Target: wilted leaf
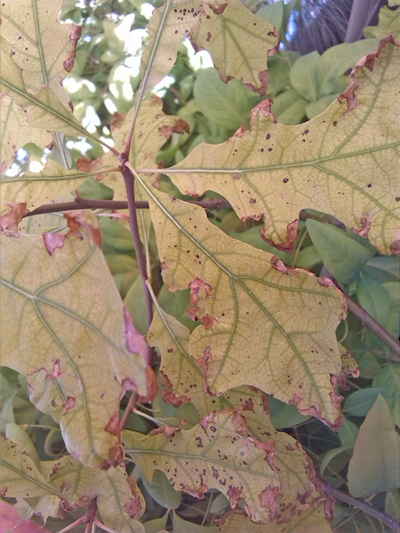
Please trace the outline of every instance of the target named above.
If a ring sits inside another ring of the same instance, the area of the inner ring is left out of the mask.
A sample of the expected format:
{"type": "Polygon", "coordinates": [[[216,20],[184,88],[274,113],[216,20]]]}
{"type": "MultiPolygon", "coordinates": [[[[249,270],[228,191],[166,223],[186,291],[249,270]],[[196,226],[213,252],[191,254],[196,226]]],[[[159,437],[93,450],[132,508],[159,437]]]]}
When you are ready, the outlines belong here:
{"type": "Polygon", "coordinates": [[[60,100],[66,104],[70,101],[62,85],[63,80],[73,68],[76,51],[76,45],[81,33],[81,28],[74,25],[57,23],[58,15],[63,4],[63,0],[53,0],[49,2],[30,0],[18,0],[18,2],[5,2],[1,9],[2,25],[2,35],[12,44],[13,60],[22,70],[22,74],[27,90],[33,94],[38,93],[43,86],[51,87],[57,95],[60,100]]]}
{"type": "Polygon", "coordinates": [[[209,51],[222,79],[226,81],[232,78],[237,78],[241,80],[251,89],[258,92],[262,95],[266,93],[268,82],[267,57],[279,51],[279,36],[272,24],[256,16],[244,6],[240,0],[218,0],[214,2],[204,2],[203,7],[204,12],[200,25],[192,31],[191,36],[192,40],[197,47],[209,51]]]}
{"type": "Polygon", "coordinates": [[[349,492],[354,496],[363,498],[391,489],[400,488],[400,437],[396,431],[394,421],[388,405],[383,396],[379,395],[375,403],[360,428],[357,440],[354,447],[354,452],[349,464],[348,477],[349,492]]]}
{"type": "Polygon", "coordinates": [[[280,486],[278,474],[274,470],[272,458],[276,450],[273,441],[262,442],[248,435],[248,428],[244,417],[239,411],[229,410],[225,412],[213,413],[203,419],[199,425],[188,431],[178,430],[169,426],[163,426],[142,439],[135,438],[135,433],[125,431],[123,436],[126,451],[150,479],[156,469],[163,470],[176,490],[182,490],[201,499],[209,488],[217,488],[228,497],[234,509],[239,499],[244,499],[247,511],[254,520],[266,522],[270,521],[276,510],[275,498],[279,494],[280,486]]]}
{"type": "Polygon", "coordinates": [[[122,303],[100,249],[91,242],[86,231],[78,226],[77,233],[82,239],[58,234],[36,235],[2,236],[2,264],[0,281],[2,292],[2,350],[1,363],[27,375],[33,403],[41,410],[59,421],[67,449],[85,464],[99,464],[109,459],[110,449],[117,450],[119,437],[118,422],[119,400],[122,390],[135,387],[142,396],[148,395],[145,373],[146,364],[142,355],[130,353],[125,345],[124,332],[131,332],[128,317],[125,324],[122,303]]]}
{"type": "Polygon", "coordinates": [[[171,290],[191,289],[191,317],[202,321],[202,325],[195,329],[190,339],[190,353],[197,361],[205,375],[207,391],[212,394],[220,394],[229,389],[243,385],[254,386],[286,402],[295,403],[301,412],[320,417],[334,426],[338,423],[338,400],[335,396],[334,378],[340,371],[340,359],[335,331],[343,312],[339,295],[333,287],[322,287],[314,276],[302,271],[286,270],[279,264],[275,269],[271,262],[271,255],[228,237],[208,221],[203,209],[169,197],[149,186],[139,177],[140,182],[151,205],[151,212],[163,268],[164,281],[171,290]]]}
{"type": "MultiPolygon", "coordinates": [[[[305,124],[289,127],[275,123],[268,101],[261,102],[252,112],[252,127],[250,131],[242,129],[226,142],[220,145],[200,144],[183,162],[165,171],[184,194],[200,195],[207,190],[216,191],[228,199],[240,217],[264,217],[266,221],[265,236],[281,245],[287,240],[287,226],[297,220],[300,209],[311,208],[338,215],[347,226],[360,227],[360,218],[365,229],[370,226],[369,237],[374,246],[389,252],[391,243],[399,238],[400,203],[397,196],[398,171],[396,147],[399,143],[398,121],[400,101],[396,96],[398,90],[400,51],[397,45],[383,42],[378,53],[367,56],[353,69],[351,85],[341,100],[347,99],[349,110],[346,114],[346,105],[335,102],[322,114],[305,124]]],[[[296,234],[295,226],[291,226],[288,241],[284,246],[291,248],[296,234]]]]}
{"type": "Polygon", "coordinates": [[[128,476],[123,465],[107,470],[103,470],[97,467],[88,467],[72,457],[66,456],[59,460],[42,462],[42,471],[46,472],[49,483],[56,489],[63,493],[63,497],[88,505],[95,498],[101,521],[108,527],[121,533],[144,533],[144,527],[140,520],[145,508],[144,499],[134,479],[128,476]]]}

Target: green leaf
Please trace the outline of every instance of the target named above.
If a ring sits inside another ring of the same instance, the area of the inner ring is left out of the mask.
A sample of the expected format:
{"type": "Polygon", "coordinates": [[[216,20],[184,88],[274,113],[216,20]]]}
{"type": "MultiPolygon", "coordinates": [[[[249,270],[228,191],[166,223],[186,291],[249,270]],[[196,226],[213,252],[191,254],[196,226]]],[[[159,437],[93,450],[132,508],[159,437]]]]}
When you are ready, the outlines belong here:
{"type": "Polygon", "coordinates": [[[386,494],[385,503],[385,512],[392,516],[399,521],[400,515],[400,490],[388,490],[386,494]]]}
{"type": "Polygon", "coordinates": [[[362,308],[363,308],[376,320],[385,328],[389,316],[390,302],[389,294],[383,285],[377,282],[373,279],[361,273],[357,285],[357,298],[362,308]]]}
{"type": "Polygon", "coordinates": [[[173,533],[218,533],[219,529],[216,527],[208,527],[184,520],[176,513],[174,513],[173,518],[173,533]]]}
{"type": "Polygon", "coordinates": [[[209,119],[219,125],[235,131],[248,119],[251,109],[251,105],[248,96],[248,92],[243,84],[238,80],[232,80],[226,84],[221,81],[216,70],[212,68],[208,68],[201,72],[194,85],[194,96],[202,113],[209,119]]]}
{"type": "Polygon", "coordinates": [[[343,407],[343,411],[352,416],[365,416],[371,409],[380,394],[384,396],[386,400],[390,399],[394,391],[392,389],[384,387],[373,387],[355,391],[346,398],[343,407]]]}
{"type": "Polygon", "coordinates": [[[263,7],[257,11],[257,16],[267,20],[276,27],[279,32],[283,21],[284,9],[284,2],[281,0],[277,2],[269,4],[263,7]]]}
{"type": "Polygon", "coordinates": [[[400,427],[400,364],[388,364],[375,375],[373,381],[373,387],[385,389],[392,392],[390,395],[384,395],[391,409],[396,425],[400,427]]]}
{"type": "Polygon", "coordinates": [[[181,504],[182,498],[182,494],[176,491],[168,480],[164,473],[157,469],[152,476],[151,481],[146,479],[146,477],[141,477],[146,489],[154,500],[162,506],[168,509],[176,509],[181,504]]]}
{"type": "Polygon", "coordinates": [[[322,223],[312,219],[307,219],[306,225],[312,241],[322,260],[330,272],[340,284],[350,284],[357,280],[360,276],[361,270],[367,261],[376,253],[358,242],[347,233],[339,228],[328,223],[322,223]]]}
{"type": "Polygon", "coordinates": [[[300,56],[297,52],[285,51],[280,51],[279,53],[268,58],[269,79],[267,95],[274,97],[283,91],[292,88],[290,80],[290,71],[292,66],[300,56]]]}
{"type": "Polygon", "coordinates": [[[363,271],[371,278],[380,283],[383,283],[393,281],[399,281],[400,277],[400,255],[388,256],[377,255],[369,260],[366,266],[364,266],[363,271]]]}
{"type": "MultiPolygon", "coordinates": [[[[85,229],[81,228],[78,233],[82,239],[64,235],[21,235],[17,237],[2,235],[2,257],[1,280],[3,333],[1,363],[29,376],[30,398],[37,408],[59,421],[67,449],[78,456],[83,463],[94,465],[108,460],[110,449],[118,444],[118,436],[106,429],[118,410],[123,380],[134,379],[140,395],[147,396],[144,355],[130,353],[123,334],[132,327],[124,316],[122,303],[100,249],[92,243],[85,229]]],[[[95,222],[86,220],[88,227],[95,222]]]]}
{"type": "Polygon", "coordinates": [[[321,61],[319,53],[316,51],[300,57],[293,66],[290,73],[290,80],[293,87],[301,97],[310,102],[318,100],[320,96],[319,94],[318,73],[321,61]]]}
{"type": "Polygon", "coordinates": [[[382,492],[400,487],[400,464],[399,460],[400,438],[395,429],[395,424],[388,405],[383,396],[379,395],[374,405],[361,426],[352,457],[350,461],[348,473],[348,484],[350,493],[354,496],[364,498],[382,492]]]}
{"type": "Polygon", "coordinates": [[[359,427],[347,417],[344,417],[339,432],[339,436],[342,446],[354,446],[359,432],[359,427]]]}
{"type": "MultiPolygon", "coordinates": [[[[332,460],[339,455],[346,452],[349,458],[353,445],[348,445],[344,446],[341,446],[337,448],[330,449],[324,456],[322,462],[321,460],[320,469],[320,475],[323,476],[327,467],[332,460]]],[[[348,460],[348,458],[346,462],[347,464],[348,460]]]]}
{"type": "Polygon", "coordinates": [[[280,122],[286,125],[290,125],[299,124],[303,119],[305,115],[305,110],[307,102],[301,97],[297,91],[293,89],[290,89],[277,96],[274,100],[271,110],[277,117],[280,122]]]}
{"type": "Polygon", "coordinates": [[[145,533],[160,533],[163,529],[164,531],[167,524],[167,522],[169,513],[166,513],[163,517],[154,519],[155,520],[150,520],[144,523],[145,533]]]}

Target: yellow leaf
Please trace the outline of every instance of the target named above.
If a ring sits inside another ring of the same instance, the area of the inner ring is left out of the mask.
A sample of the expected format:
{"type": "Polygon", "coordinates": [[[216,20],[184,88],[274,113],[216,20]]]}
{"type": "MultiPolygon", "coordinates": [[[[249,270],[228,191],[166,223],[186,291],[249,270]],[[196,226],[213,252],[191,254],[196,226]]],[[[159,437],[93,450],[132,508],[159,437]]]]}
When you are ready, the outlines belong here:
{"type": "Polygon", "coordinates": [[[17,177],[10,178],[5,175],[0,181],[0,186],[2,205],[9,203],[14,203],[27,201],[28,209],[31,210],[54,199],[64,195],[79,187],[85,181],[95,173],[93,172],[80,172],[76,170],[69,170],[61,166],[52,160],[48,160],[43,170],[37,173],[27,172],[17,177]]]}
{"type": "Polygon", "coordinates": [[[26,122],[26,116],[21,107],[16,104],[13,99],[8,96],[3,95],[0,100],[0,129],[2,133],[2,142],[0,146],[0,174],[4,173],[12,163],[19,148],[30,142],[34,138],[37,145],[43,148],[51,143],[53,139],[50,133],[38,128],[33,128],[26,122]]]}
{"type": "Polygon", "coordinates": [[[12,44],[13,60],[22,70],[22,74],[27,90],[33,94],[39,92],[42,86],[51,87],[61,101],[67,104],[70,100],[62,85],[62,81],[72,69],[76,52],[76,43],[80,36],[81,28],[76,25],[56,23],[63,1],[59,0],[54,0],[50,2],[34,0],[18,0],[18,2],[5,2],[2,8],[2,35],[12,44]]]}
{"type": "MultiPolygon", "coordinates": [[[[79,227],[74,234],[81,238],[57,234],[1,236],[2,252],[1,277],[2,325],[1,364],[15,369],[28,376],[31,400],[39,409],[59,421],[67,449],[85,464],[96,465],[108,460],[111,448],[116,452],[119,440],[117,428],[120,396],[123,390],[135,387],[142,396],[147,396],[146,364],[142,355],[128,352],[124,333],[130,330],[129,321],[125,323],[122,303],[102,253],[98,247],[91,242],[85,229],[79,227]]],[[[87,213],[85,220],[77,216],[76,220],[89,227],[93,222],[87,213]]]]}
{"type": "Polygon", "coordinates": [[[393,35],[394,38],[398,40],[400,36],[400,9],[394,10],[390,10],[387,6],[383,6],[379,12],[379,21],[378,25],[374,26],[369,26],[364,28],[364,32],[365,36],[369,38],[374,37],[381,38],[381,39],[389,35],[393,35]]]}
{"type": "Polygon", "coordinates": [[[265,236],[281,247],[291,249],[297,230],[296,221],[302,208],[312,208],[336,215],[348,226],[370,228],[369,237],[372,243],[384,252],[389,252],[391,244],[400,238],[400,204],[398,190],[400,100],[397,96],[400,79],[400,48],[390,41],[376,53],[365,56],[353,70],[351,84],[344,96],[348,99],[349,113],[344,103],[334,102],[320,115],[304,124],[293,126],[285,126],[275,122],[267,101],[262,102],[252,111],[252,125],[250,130],[241,129],[225,143],[218,145],[201,144],[181,163],[165,171],[184,194],[199,195],[208,190],[216,191],[228,199],[240,217],[265,218],[265,236]],[[287,230],[290,223],[290,235],[287,243],[287,230]]]}
{"type": "Polygon", "coordinates": [[[128,476],[123,465],[107,470],[103,470],[98,467],[88,467],[83,465],[77,460],[69,456],[56,461],[41,461],[42,470],[47,476],[48,482],[56,489],[63,492],[63,497],[74,501],[78,501],[87,505],[95,498],[101,520],[106,526],[121,533],[144,533],[144,527],[140,520],[145,508],[145,501],[134,479],[128,476]]]}
{"type": "Polygon", "coordinates": [[[262,95],[266,94],[268,83],[267,57],[279,51],[279,36],[272,24],[255,15],[244,6],[240,0],[220,0],[212,4],[204,3],[201,23],[192,33],[192,41],[200,48],[209,51],[221,77],[226,82],[232,78],[239,78],[251,89],[258,92],[262,95]]]}
{"type": "MultiPolygon", "coordinates": [[[[2,66],[0,82],[1,91],[13,98],[18,105],[27,113],[27,121],[31,127],[37,128],[48,131],[62,132],[69,135],[82,135],[97,140],[96,136],[89,133],[79,122],[72,113],[71,109],[62,102],[51,88],[47,87],[42,88],[37,94],[31,94],[25,84],[20,67],[14,62],[11,55],[9,43],[2,36],[1,41],[1,48],[2,66]]],[[[31,141],[35,142],[35,139],[31,137],[31,141]]]]}
{"type": "Polygon", "coordinates": [[[136,438],[134,433],[125,431],[123,435],[126,451],[143,471],[147,478],[151,480],[155,469],[162,470],[176,490],[184,491],[202,500],[206,491],[211,488],[216,488],[229,498],[232,508],[235,508],[238,501],[243,498],[248,513],[256,521],[268,522],[275,511],[275,498],[280,490],[279,477],[273,466],[273,456],[276,450],[273,441],[263,442],[249,436],[245,418],[241,412],[233,409],[220,412],[213,412],[192,429],[187,431],[179,430],[170,426],[163,426],[142,439],[136,438]]]}
{"type": "Polygon", "coordinates": [[[341,368],[340,355],[335,330],[343,314],[342,302],[335,287],[322,287],[314,275],[298,270],[280,271],[283,267],[279,262],[276,268],[271,263],[272,255],[230,238],[209,222],[203,209],[177,200],[154,189],[138,176],[139,181],[150,204],[163,271],[164,281],[171,290],[191,289],[192,316],[203,322],[190,337],[190,353],[197,361],[205,375],[207,391],[215,396],[240,385],[251,385],[284,401],[295,403],[301,412],[317,416],[336,427],[339,421],[338,400],[335,396],[335,387],[332,376],[337,376],[341,368]]]}

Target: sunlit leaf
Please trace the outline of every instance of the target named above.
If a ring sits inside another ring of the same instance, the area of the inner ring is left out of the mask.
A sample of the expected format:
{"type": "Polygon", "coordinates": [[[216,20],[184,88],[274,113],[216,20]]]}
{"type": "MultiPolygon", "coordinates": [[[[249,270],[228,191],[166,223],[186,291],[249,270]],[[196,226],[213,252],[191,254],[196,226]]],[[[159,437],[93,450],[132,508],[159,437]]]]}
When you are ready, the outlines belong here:
{"type": "Polygon", "coordinates": [[[119,401],[122,388],[136,387],[140,395],[147,396],[145,365],[142,355],[130,353],[125,344],[124,332],[129,330],[129,320],[125,324],[122,303],[100,249],[92,243],[84,229],[79,228],[82,240],[74,236],[54,235],[21,235],[17,237],[2,235],[2,264],[0,281],[2,293],[2,349],[1,364],[11,367],[28,376],[32,401],[40,410],[53,416],[60,424],[67,449],[85,464],[99,464],[109,459],[110,450],[118,445],[118,423],[119,401]]]}
{"type": "MultiPolygon", "coordinates": [[[[71,109],[62,102],[51,88],[45,87],[40,90],[37,94],[31,94],[25,84],[20,67],[14,62],[10,48],[10,44],[3,38],[1,38],[2,68],[0,83],[0,88],[2,92],[12,97],[15,101],[27,114],[27,120],[32,127],[42,129],[48,131],[57,131],[74,136],[78,135],[90,137],[97,140],[97,138],[88,132],[73,115],[71,109]]],[[[32,142],[36,140],[31,137],[32,142]]]]}
{"type": "Polygon", "coordinates": [[[16,104],[13,99],[8,96],[3,95],[0,100],[0,127],[2,134],[2,141],[0,145],[0,175],[11,165],[18,149],[28,143],[34,138],[36,144],[42,148],[51,144],[52,140],[51,134],[39,128],[32,128],[26,120],[26,116],[21,107],[16,104]]]}
{"type": "Polygon", "coordinates": [[[369,237],[372,243],[383,251],[389,251],[393,241],[400,238],[400,203],[396,192],[398,180],[396,148],[399,144],[398,121],[400,101],[397,97],[399,78],[400,49],[396,44],[388,43],[376,54],[371,54],[353,70],[351,85],[345,94],[350,111],[345,115],[346,105],[335,102],[322,114],[305,124],[291,127],[276,124],[269,110],[268,101],[264,101],[253,110],[251,130],[240,130],[225,143],[218,145],[201,144],[182,162],[166,171],[182,192],[197,196],[210,189],[224,195],[231,203],[240,217],[264,217],[266,221],[265,233],[267,238],[290,248],[296,233],[291,225],[287,238],[287,226],[297,220],[300,209],[311,208],[338,215],[347,226],[360,227],[360,218],[363,227],[370,228],[369,237]]]}
{"type": "Polygon", "coordinates": [[[203,7],[204,13],[200,24],[191,34],[192,40],[197,47],[206,49],[210,53],[222,79],[226,81],[232,78],[237,78],[243,81],[248,87],[262,95],[266,93],[268,82],[267,57],[277,52],[279,48],[279,36],[271,23],[258,17],[246,8],[240,0],[230,0],[226,2],[221,0],[214,3],[204,2],[203,7]]]}
{"type": "Polygon", "coordinates": [[[364,28],[364,33],[366,37],[370,37],[383,38],[389,35],[393,35],[398,41],[400,34],[400,9],[394,10],[390,10],[387,6],[383,6],[379,12],[379,23],[375,26],[371,26],[364,28]]]}
{"type": "Polygon", "coordinates": [[[354,452],[349,464],[348,477],[348,484],[350,492],[353,496],[364,498],[376,493],[383,492],[389,489],[400,488],[400,437],[396,431],[394,421],[388,405],[383,396],[379,395],[374,405],[360,428],[357,440],[354,447],[354,452]]]}
{"type": "Polygon", "coordinates": [[[284,401],[295,403],[300,411],[319,416],[333,425],[337,424],[338,410],[330,375],[337,375],[340,370],[340,359],[335,331],[343,312],[339,295],[333,287],[322,287],[314,276],[304,272],[292,270],[285,274],[270,263],[272,255],[230,238],[209,222],[202,208],[186,204],[157,191],[138,178],[151,204],[151,212],[163,268],[164,281],[171,290],[191,289],[191,315],[203,323],[191,334],[190,353],[197,361],[205,375],[207,390],[213,394],[219,394],[229,389],[243,385],[252,385],[284,401]]]}
{"type": "Polygon", "coordinates": [[[70,24],[57,23],[58,15],[63,4],[62,0],[53,0],[49,2],[30,0],[18,0],[18,2],[5,2],[1,10],[2,22],[2,34],[12,45],[14,62],[22,69],[22,74],[27,90],[35,95],[44,86],[51,87],[57,95],[60,100],[67,104],[70,100],[62,85],[63,80],[73,68],[76,51],[76,44],[81,32],[81,28],[70,24]]]}

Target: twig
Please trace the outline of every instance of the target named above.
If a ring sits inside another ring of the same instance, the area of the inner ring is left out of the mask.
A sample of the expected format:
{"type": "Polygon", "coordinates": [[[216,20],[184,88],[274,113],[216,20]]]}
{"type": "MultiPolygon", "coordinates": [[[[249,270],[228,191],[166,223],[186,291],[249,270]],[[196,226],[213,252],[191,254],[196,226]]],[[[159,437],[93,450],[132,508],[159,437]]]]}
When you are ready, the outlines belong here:
{"type": "Polygon", "coordinates": [[[131,414],[135,407],[137,399],[138,396],[136,392],[132,391],[130,398],[127,405],[125,409],[125,411],[120,423],[120,428],[121,432],[125,427],[131,414]]]}
{"type": "MultiPolygon", "coordinates": [[[[60,212],[78,209],[106,209],[111,210],[128,209],[129,207],[127,201],[104,200],[91,199],[78,197],[74,200],[69,202],[65,202],[45,204],[27,213],[23,218],[42,214],[60,212]]],[[[187,203],[198,205],[206,209],[219,211],[220,209],[232,207],[228,201],[220,199],[214,199],[216,200],[203,201],[189,200],[187,203]]],[[[135,201],[135,209],[148,209],[149,205],[147,201],[135,201]]]]}
{"type": "Polygon", "coordinates": [[[379,520],[391,528],[397,533],[400,533],[400,522],[386,513],[375,508],[368,502],[362,499],[356,498],[345,492],[333,487],[325,481],[321,480],[326,494],[331,495],[336,499],[354,507],[379,520]]]}
{"type": "Polygon", "coordinates": [[[382,326],[364,309],[358,305],[355,301],[351,299],[348,295],[344,294],[344,297],[349,311],[361,321],[363,325],[364,325],[378,336],[396,355],[400,359],[400,342],[396,339],[382,326]]]}
{"type": "Polygon", "coordinates": [[[136,254],[140,272],[142,278],[145,296],[147,316],[147,321],[148,329],[150,328],[153,316],[152,307],[152,300],[146,282],[148,278],[146,267],[146,259],[143,250],[138,227],[134,186],[135,186],[133,174],[125,164],[127,162],[125,154],[120,154],[121,168],[125,183],[128,199],[128,203],[130,218],[130,226],[133,237],[136,254]]]}

